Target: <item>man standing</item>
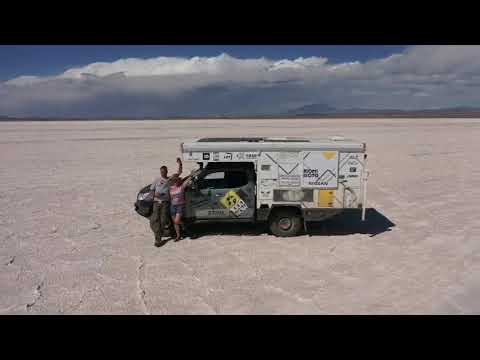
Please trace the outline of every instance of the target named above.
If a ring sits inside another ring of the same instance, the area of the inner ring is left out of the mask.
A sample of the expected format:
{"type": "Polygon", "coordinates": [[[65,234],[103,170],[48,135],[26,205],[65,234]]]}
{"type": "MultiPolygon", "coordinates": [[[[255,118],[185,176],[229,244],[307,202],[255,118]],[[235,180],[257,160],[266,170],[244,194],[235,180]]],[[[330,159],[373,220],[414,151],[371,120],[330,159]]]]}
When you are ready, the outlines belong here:
{"type": "Polygon", "coordinates": [[[154,193],[154,198],[153,211],[150,220],[150,226],[155,236],[155,240],[154,245],[159,248],[162,244],[162,238],[165,234],[165,229],[168,227],[170,234],[173,235],[174,231],[172,225],[170,214],[170,204],[169,187],[173,184],[173,179],[182,173],[182,162],[180,158],[177,158],[178,170],[175,174],[170,177],[168,175],[168,170],[166,166],[162,166],[160,169],[160,177],[154,180],[151,186],[151,189],[154,193]]]}

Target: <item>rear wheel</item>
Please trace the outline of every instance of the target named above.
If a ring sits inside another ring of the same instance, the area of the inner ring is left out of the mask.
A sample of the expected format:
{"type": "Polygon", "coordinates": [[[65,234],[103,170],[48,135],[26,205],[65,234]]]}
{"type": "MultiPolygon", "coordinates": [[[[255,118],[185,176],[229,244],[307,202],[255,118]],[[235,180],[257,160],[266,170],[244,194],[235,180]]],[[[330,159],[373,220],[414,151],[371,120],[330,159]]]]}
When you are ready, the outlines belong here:
{"type": "Polygon", "coordinates": [[[289,237],[298,235],[302,229],[302,220],[301,216],[297,210],[293,209],[279,209],[273,213],[269,221],[269,226],[272,233],[277,236],[282,237],[289,237]]]}

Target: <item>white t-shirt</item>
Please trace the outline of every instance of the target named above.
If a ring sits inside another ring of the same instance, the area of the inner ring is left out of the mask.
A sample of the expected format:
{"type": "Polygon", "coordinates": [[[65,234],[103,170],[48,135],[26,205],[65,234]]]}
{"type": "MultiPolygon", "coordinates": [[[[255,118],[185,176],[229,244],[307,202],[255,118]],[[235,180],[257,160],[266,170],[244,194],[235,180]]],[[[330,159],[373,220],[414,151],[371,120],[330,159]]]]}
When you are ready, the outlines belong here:
{"type": "Polygon", "coordinates": [[[168,201],[170,200],[169,191],[169,187],[171,184],[170,178],[166,178],[160,177],[156,179],[155,179],[150,188],[151,190],[155,189],[154,201],[159,202],[168,201]]]}

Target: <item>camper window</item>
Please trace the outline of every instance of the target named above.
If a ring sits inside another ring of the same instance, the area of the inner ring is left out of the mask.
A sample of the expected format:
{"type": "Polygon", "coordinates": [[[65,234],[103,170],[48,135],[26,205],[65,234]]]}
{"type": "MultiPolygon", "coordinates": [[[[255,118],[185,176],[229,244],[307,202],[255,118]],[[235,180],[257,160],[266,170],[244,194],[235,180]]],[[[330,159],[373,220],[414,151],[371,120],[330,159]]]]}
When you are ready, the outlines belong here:
{"type": "Polygon", "coordinates": [[[229,188],[238,188],[244,186],[248,183],[248,179],[247,174],[245,171],[228,171],[226,176],[228,189],[229,188]]]}
{"type": "Polygon", "coordinates": [[[238,170],[231,170],[229,171],[225,171],[213,172],[205,176],[200,182],[200,189],[210,188],[219,189],[227,189],[238,188],[244,186],[248,183],[248,177],[246,171],[238,170]]]}
{"type": "Polygon", "coordinates": [[[199,187],[200,189],[213,188],[219,189],[224,188],[226,188],[227,183],[226,182],[225,176],[225,172],[221,171],[222,172],[215,172],[208,174],[200,181],[200,185],[199,187]]]}

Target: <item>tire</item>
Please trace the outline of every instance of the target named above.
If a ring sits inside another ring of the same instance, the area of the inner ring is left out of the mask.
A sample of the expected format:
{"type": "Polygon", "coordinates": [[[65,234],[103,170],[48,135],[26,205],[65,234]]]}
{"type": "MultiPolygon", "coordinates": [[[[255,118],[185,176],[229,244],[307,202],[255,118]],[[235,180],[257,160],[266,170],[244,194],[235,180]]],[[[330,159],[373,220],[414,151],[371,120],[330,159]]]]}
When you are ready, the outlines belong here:
{"type": "Polygon", "coordinates": [[[272,214],[269,221],[269,226],[270,230],[275,236],[282,237],[292,237],[300,234],[303,227],[303,223],[301,215],[294,209],[279,209],[272,214]]]}
{"type": "Polygon", "coordinates": [[[140,215],[146,218],[150,218],[151,214],[152,216],[153,208],[153,203],[149,202],[141,201],[137,201],[134,205],[134,210],[140,215]]]}

